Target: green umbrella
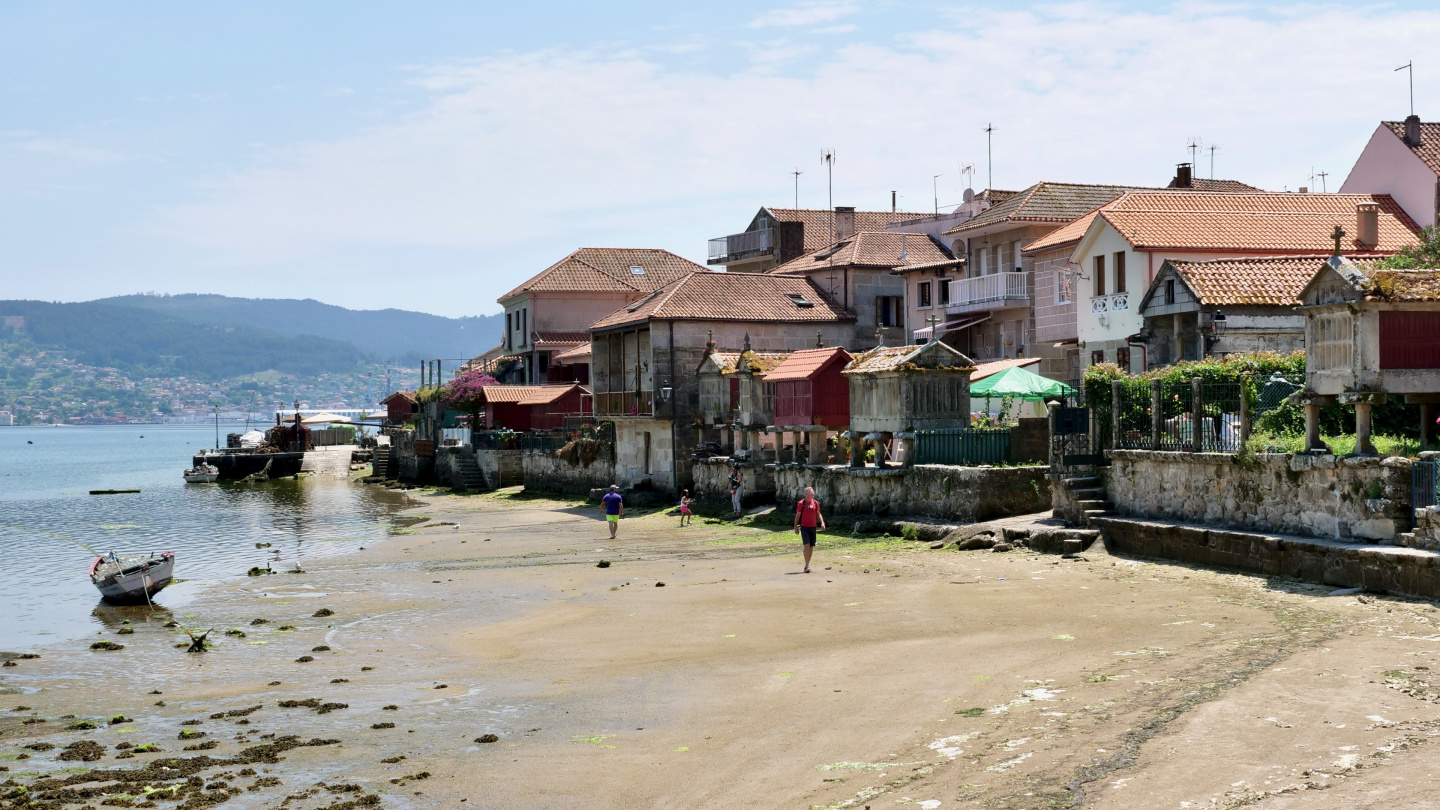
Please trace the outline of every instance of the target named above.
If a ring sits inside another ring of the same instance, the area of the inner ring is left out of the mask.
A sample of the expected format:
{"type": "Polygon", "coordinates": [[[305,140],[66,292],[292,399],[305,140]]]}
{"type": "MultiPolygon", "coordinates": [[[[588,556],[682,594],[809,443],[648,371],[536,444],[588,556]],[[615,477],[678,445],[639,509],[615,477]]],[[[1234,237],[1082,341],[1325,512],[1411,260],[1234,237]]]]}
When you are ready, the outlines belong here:
{"type": "Polygon", "coordinates": [[[1010,396],[1035,401],[1053,398],[1062,398],[1075,394],[1076,390],[1062,382],[1037,375],[1020,366],[1015,366],[985,378],[972,385],[970,391],[972,397],[999,398],[1010,396]]]}

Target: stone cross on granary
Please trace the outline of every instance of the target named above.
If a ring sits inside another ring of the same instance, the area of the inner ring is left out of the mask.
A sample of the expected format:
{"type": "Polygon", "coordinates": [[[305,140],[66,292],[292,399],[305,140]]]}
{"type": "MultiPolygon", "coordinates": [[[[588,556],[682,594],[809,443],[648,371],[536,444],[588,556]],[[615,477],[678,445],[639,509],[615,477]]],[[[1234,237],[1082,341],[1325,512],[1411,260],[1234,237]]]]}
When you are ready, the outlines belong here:
{"type": "Polygon", "coordinates": [[[1337,224],[1334,229],[1330,237],[1335,242],[1334,253],[1335,257],[1341,255],[1341,242],[1346,233],[1341,226],[1337,224]]]}
{"type": "Polygon", "coordinates": [[[817,331],[816,336],[816,343],[815,348],[824,348],[823,335],[823,331],[817,331]]]}
{"type": "Polygon", "coordinates": [[[931,340],[937,340],[938,336],[936,333],[936,325],[942,320],[935,315],[931,315],[926,318],[926,322],[930,325],[931,335],[931,340]]]}
{"type": "Polygon", "coordinates": [[[883,339],[884,335],[883,330],[883,326],[877,326],[875,331],[877,340],[877,347],[884,347],[883,339]]]}

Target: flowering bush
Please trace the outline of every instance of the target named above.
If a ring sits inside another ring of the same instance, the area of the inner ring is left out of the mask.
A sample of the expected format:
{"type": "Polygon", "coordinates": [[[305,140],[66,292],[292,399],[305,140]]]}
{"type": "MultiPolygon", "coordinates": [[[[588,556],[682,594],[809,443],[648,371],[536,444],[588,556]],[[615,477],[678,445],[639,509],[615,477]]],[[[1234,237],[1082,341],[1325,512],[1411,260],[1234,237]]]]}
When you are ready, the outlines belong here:
{"type": "Polygon", "coordinates": [[[447,386],[443,400],[447,407],[474,414],[483,407],[483,389],[488,386],[494,386],[499,384],[495,378],[484,372],[477,370],[470,370],[454,378],[447,386]]]}

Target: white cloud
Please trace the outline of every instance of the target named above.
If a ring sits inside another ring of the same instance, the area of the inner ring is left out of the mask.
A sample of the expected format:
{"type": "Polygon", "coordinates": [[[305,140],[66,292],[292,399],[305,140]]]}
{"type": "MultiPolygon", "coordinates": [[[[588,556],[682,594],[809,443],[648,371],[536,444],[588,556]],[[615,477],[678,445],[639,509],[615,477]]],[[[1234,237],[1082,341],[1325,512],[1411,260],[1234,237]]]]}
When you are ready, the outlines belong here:
{"type": "MultiPolygon", "coordinates": [[[[476,269],[455,281],[483,302],[582,243],[665,247],[704,261],[704,239],[739,229],[760,204],[791,201],[793,168],[803,169],[801,204],[824,205],[823,171],[815,164],[820,146],[837,148],[835,203],[883,208],[894,188],[929,207],[931,175],[942,171],[941,203],[959,197],[956,159],[977,164],[977,187],[986,177],[984,125],[994,121],[995,185],[1017,189],[1039,180],[1164,184],[1185,154],[1187,136],[1223,143],[1216,174],[1275,189],[1303,184],[1311,164],[1341,180],[1378,120],[1406,113],[1405,80],[1389,73],[1396,54],[1422,52],[1440,37],[1440,13],[1316,7],[1303,14],[1261,14],[1228,6],[1120,13],[1107,6],[1071,5],[1045,12],[977,12],[895,40],[806,53],[800,61],[724,73],[674,70],[643,53],[544,51],[425,66],[418,74],[410,112],[338,140],[259,150],[261,165],[207,178],[196,201],[154,211],[149,228],[236,263],[332,262],[359,255],[374,273],[418,273],[406,253],[440,251],[476,269]],[[1337,32],[1343,32],[1343,58],[1334,58],[1337,32]]],[[[1422,110],[1432,97],[1416,85],[1422,110]]]]}
{"type": "Polygon", "coordinates": [[[809,26],[830,22],[855,13],[859,10],[854,2],[828,2],[824,0],[813,0],[809,2],[803,2],[788,8],[770,10],[754,18],[748,25],[752,28],[809,26]]]}

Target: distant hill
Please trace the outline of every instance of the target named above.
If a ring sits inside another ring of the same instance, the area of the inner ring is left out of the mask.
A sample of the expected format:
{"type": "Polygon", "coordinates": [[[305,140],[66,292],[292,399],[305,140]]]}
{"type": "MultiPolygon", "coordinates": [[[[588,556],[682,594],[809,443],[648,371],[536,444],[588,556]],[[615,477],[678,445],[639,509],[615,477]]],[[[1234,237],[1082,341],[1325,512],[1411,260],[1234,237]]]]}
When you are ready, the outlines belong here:
{"type": "Polygon", "coordinates": [[[101,299],[92,303],[144,308],[198,324],[252,327],[290,336],[313,335],[346,342],[380,359],[404,363],[417,363],[423,359],[473,357],[499,344],[503,329],[503,315],[451,318],[398,309],[353,310],[308,299],[249,299],[215,295],[187,294],[179,295],[133,295],[101,299]]]}
{"type": "Polygon", "coordinates": [[[148,309],[99,302],[59,303],[19,300],[0,300],[0,340],[22,336],[37,347],[59,350],[86,365],[109,366],[139,376],[190,376],[211,381],[269,370],[305,376],[354,370],[364,359],[364,353],[348,342],[315,336],[296,336],[244,325],[204,325],[148,309]]]}

